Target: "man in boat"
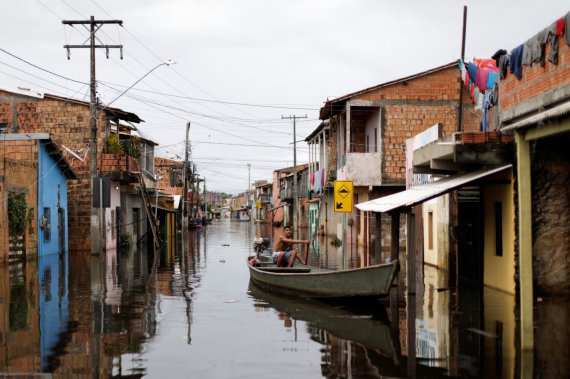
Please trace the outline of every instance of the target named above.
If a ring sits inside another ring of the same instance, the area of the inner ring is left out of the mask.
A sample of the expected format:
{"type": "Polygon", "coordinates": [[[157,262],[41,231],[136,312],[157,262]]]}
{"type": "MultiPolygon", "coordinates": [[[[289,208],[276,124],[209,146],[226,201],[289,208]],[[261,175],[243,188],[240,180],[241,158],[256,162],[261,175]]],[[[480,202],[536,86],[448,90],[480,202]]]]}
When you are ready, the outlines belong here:
{"type": "Polygon", "coordinates": [[[293,249],[293,244],[306,244],[308,250],[309,240],[299,240],[291,239],[292,231],[290,226],[285,226],[283,234],[278,238],[274,245],[274,251],[272,255],[273,262],[276,263],[277,267],[292,267],[296,258],[301,264],[306,265],[306,262],[302,258],[297,250],[293,249]]]}

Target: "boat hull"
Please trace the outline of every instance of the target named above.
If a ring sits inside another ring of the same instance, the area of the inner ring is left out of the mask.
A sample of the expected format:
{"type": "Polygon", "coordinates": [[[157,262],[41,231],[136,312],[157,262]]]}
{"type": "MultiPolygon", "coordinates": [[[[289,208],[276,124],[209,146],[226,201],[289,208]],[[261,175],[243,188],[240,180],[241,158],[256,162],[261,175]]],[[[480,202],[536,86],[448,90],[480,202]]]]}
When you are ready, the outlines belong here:
{"type": "Polygon", "coordinates": [[[380,297],[388,295],[390,288],[399,269],[399,261],[396,260],[390,263],[354,269],[339,271],[334,271],[311,268],[309,273],[306,266],[296,266],[291,269],[278,267],[268,264],[264,264],[260,267],[255,267],[248,263],[251,280],[259,286],[272,290],[300,296],[319,298],[373,297],[380,297]]]}

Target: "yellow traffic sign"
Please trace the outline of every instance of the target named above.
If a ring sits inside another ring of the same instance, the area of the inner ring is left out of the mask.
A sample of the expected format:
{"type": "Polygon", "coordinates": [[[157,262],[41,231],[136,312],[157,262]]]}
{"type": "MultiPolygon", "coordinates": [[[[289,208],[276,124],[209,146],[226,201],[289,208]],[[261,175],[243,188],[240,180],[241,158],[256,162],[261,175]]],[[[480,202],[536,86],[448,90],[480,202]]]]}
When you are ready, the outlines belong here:
{"type": "Polygon", "coordinates": [[[353,209],[353,181],[334,181],[334,212],[341,213],[351,213],[353,209]]]}

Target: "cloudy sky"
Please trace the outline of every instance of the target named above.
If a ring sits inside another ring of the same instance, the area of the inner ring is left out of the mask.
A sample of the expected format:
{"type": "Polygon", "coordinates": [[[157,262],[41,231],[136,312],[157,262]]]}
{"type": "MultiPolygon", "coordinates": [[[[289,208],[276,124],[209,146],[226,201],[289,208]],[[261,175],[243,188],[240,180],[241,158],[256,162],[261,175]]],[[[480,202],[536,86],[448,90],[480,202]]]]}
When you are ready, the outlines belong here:
{"type": "MultiPolygon", "coordinates": [[[[174,59],[178,64],[158,67],[112,104],[136,114],[146,122],[139,126],[142,136],[158,142],[158,155],[184,158],[185,125],[190,120],[191,155],[210,190],[238,193],[248,188],[248,180],[270,180],[272,170],[293,165],[293,122],[281,118],[289,115],[308,116],[297,123],[297,140],[302,140],[319,125],[318,110],[327,99],[436,67],[458,59],[460,55],[463,6],[468,5],[466,59],[489,57],[499,48],[512,49],[570,10],[569,2],[560,0],[504,0],[498,1],[414,0],[33,0],[3,0],[1,14],[0,86],[22,86],[63,96],[89,100],[89,53],[87,49],[73,49],[69,61],[63,44],[83,44],[89,36],[85,28],[64,26],[61,20],[87,20],[91,15],[100,20],[121,19],[124,27],[105,24],[97,34],[100,44],[121,44],[125,47],[122,61],[118,50],[111,50],[107,60],[104,49],[97,50],[97,75],[99,96],[102,103],[109,104],[123,91],[165,60],[174,59]]],[[[302,141],[297,148],[297,163],[307,162],[307,145],[302,141]]]]}

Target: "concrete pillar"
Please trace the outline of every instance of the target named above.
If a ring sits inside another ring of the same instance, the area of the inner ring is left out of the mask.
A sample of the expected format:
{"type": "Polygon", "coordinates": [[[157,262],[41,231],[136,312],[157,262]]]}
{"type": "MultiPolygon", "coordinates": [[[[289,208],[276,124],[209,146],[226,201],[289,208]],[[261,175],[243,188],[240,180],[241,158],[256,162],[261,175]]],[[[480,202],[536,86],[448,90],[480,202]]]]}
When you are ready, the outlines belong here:
{"type": "Polygon", "coordinates": [[[523,132],[516,132],[515,137],[517,149],[517,179],[519,226],[518,234],[519,238],[520,301],[521,337],[521,350],[533,350],[534,345],[533,326],[533,283],[532,260],[532,218],[531,185],[531,173],[530,144],[525,138],[523,132]]]}

